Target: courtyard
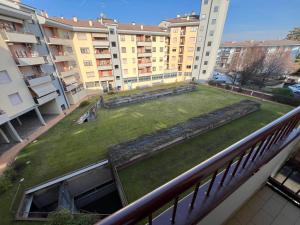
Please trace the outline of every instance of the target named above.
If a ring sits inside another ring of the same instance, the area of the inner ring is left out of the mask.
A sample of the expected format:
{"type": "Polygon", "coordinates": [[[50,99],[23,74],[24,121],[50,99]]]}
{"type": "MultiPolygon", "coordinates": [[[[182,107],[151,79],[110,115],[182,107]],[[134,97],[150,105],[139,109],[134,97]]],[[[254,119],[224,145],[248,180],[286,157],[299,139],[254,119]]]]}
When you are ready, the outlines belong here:
{"type": "MultiPolygon", "coordinates": [[[[280,104],[263,101],[240,95],[227,92],[226,91],[203,85],[198,85],[197,91],[176,96],[162,98],[157,100],[110,109],[100,109],[97,113],[97,120],[77,126],[76,121],[86,110],[88,106],[79,108],[65,118],[46,133],[22,150],[17,157],[16,163],[31,161],[18,174],[19,179],[24,178],[17,196],[12,208],[15,213],[21,197],[23,190],[52,178],[95,162],[107,158],[107,149],[112,146],[164,128],[169,127],[193,117],[233,104],[245,99],[252,99],[261,103],[261,110],[201,135],[163,151],[149,158],[134,164],[118,172],[128,201],[131,202],[201,162],[268,123],[290,111],[292,107],[280,104]]],[[[13,217],[10,208],[19,183],[15,182],[14,187],[0,196],[0,202],[1,224],[10,224],[13,217]]],[[[136,93],[144,90],[135,90],[130,93],[136,93]]],[[[94,104],[95,99],[89,101],[94,104]]],[[[124,96],[129,93],[120,93],[124,96]]],[[[106,99],[112,96],[105,96],[106,99]]]]}

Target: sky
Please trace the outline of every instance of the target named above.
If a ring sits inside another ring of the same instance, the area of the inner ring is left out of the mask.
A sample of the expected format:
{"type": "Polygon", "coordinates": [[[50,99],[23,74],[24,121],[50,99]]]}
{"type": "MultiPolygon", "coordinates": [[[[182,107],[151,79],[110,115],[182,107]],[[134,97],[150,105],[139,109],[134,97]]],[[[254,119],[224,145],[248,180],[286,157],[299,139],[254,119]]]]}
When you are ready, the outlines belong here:
{"type": "MultiPolygon", "coordinates": [[[[23,3],[47,11],[50,16],[62,16],[69,18],[76,16],[80,19],[95,18],[99,17],[102,12],[108,17],[116,19],[122,22],[132,22],[149,24],[154,25],[165,19],[174,17],[178,14],[188,13],[193,11],[200,12],[200,0],[22,0],[23,3]]],[[[281,39],[285,37],[289,30],[300,25],[299,15],[300,5],[300,0],[230,0],[228,13],[223,35],[223,41],[260,40],[281,39]]]]}

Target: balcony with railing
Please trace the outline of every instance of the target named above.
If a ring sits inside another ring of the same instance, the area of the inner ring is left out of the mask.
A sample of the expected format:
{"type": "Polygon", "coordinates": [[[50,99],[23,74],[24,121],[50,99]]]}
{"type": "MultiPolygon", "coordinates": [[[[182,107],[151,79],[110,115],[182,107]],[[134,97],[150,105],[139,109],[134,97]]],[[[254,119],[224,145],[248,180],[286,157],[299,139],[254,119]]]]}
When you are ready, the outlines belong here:
{"type": "MultiPolygon", "coordinates": [[[[253,133],[186,172],[113,214],[105,219],[98,222],[97,225],[135,224],[139,222],[158,225],[163,225],[212,224],[223,224],[245,203],[261,188],[264,187],[269,177],[292,155],[298,150],[300,142],[300,130],[298,126],[300,118],[300,107],[295,109],[264,127],[253,133]]],[[[248,224],[245,220],[240,224],[248,224]]],[[[300,215],[299,211],[293,215],[300,215]]],[[[262,221],[258,224],[267,224],[262,221]]]]}
{"type": "Polygon", "coordinates": [[[77,74],[77,71],[76,66],[68,65],[64,65],[60,67],[59,66],[58,70],[62,78],[63,76],[63,78],[66,77],[73,76],[77,74]]]}
{"type": "Polygon", "coordinates": [[[27,43],[36,44],[37,42],[36,36],[34,34],[27,32],[26,33],[22,24],[6,21],[0,21],[0,25],[2,29],[0,29],[0,33],[2,37],[6,42],[19,43],[27,43]]]}
{"type": "Polygon", "coordinates": [[[145,35],[138,35],[136,39],[137,41],[137,46],[152,46],[152,43],[151,36],[145,35]]]}
{"type": "Polygon", "coordinates": [[[40,56],[38,52],[27,50],[29,51],[23,51],[22,54],[16,54],[15,57],[16,64],[19,66],[26,66],[41,65],[47,63],[47,57],[45,56],[40,56]]]}
{"type": "Polygon", "coordinates": [[[96,61],[98,71],[99,70],[112,70],[112,63],[110,59],[97,59],[96,61]]]}
{"type": "Polygon", "coordinates": [[[149,66],[144,68],[138,69],[138,74],[142,76],[148,76],[152,74],[151,66],[149,66]]]}
{"type": "Polygon", "coordinates": [[[47,38],[47,43],[50,45],[62,45],[71,46],[72,44],[72,39],[70,33],[65,31],[63,33],[62,29],[59,33],[59,31],[57,28],[44,26],[44,28],[47,38]]]}
{"type": "Polygon", "coordinates": [[[100,79],[103,78],[112,78],[113,75],[113,71],[111,70],[100,70],[102,71],[98,71],[98,74],[100,79]]]}
{"type": "Polygon", "coordinates": [[[97,48],[98,47],[109,47],[109,42],[107,37],[93,37],[92,44],[93,42],[93,46],[97,48]]]}
{"type": "Polygon", "coordinates": [[[145,58],[139,58],[138,61],[138,68],[140,68],[151,67],[152,65],[151,58],[149,57],[145,58]]]}
{"type": "Polygon", "coordinates": [[[49,83],[53,82],[52,81],[51,75],[47,73],[39,73],[41,74],[36,74],[28,75],[24,76],[25,81],[27,85],[31,87],[38,86],[42,84],[49,83]]]}
{"type": "Polygon", "coordinates": [[[96,48],[95,51],[95,58],[98,59],[107,59],[111,58],[111,54],[108,48],[102,49],[96,48]]]}
{"type": "Polygon", "coordinates": [[[143,47],[145,46],[141,47],[141,46],[137,48],[137,56],[140,57],[151,57],[152,55],[152,49],[149,47],[143,47]]]}
{"type": "Polygon", "coordinates": [[[75,60],[75,56],[74,56],[73,52],[64,51],[62,52],[58,52],[58,53],[53,55],[54,61],[55,62],[64,62],[73,61],[75,60]]]}

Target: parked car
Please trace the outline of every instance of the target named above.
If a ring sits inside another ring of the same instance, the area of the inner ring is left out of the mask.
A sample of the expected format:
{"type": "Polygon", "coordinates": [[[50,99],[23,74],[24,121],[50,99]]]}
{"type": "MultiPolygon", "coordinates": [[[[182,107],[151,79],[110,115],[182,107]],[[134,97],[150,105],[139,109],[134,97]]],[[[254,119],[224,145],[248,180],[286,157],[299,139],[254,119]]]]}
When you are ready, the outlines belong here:
{"type": "Polygon", "coordinates": [[[287,87],[292,91],[294,92],[292,93],[299,94],[300,94],[300,84],[293,84],[295,85],[291,85],[287,87]]]}

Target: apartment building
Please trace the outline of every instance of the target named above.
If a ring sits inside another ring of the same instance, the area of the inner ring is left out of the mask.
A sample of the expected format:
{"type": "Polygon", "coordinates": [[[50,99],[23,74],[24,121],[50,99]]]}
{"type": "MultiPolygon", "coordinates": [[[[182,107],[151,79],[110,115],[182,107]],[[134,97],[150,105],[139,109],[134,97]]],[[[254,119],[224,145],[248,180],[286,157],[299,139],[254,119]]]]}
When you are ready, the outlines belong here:
{"type": "Polygon", "coordinates": [[[290,53],[291,58],[296,58],[300,53],[300,41],[288,40],[267,40],[265,41],[253,41],[231,42],[226,42],[222,43],[219,49],[217,54],[216,65],[217,68],[223,70],[228,68],[234,59],[242,58],[246,50],[250,48],[261,48],[267,51],[267,54],[273,54],[279,52],[285,51],[290,53]]]}
{"type": "Polygon", "coordinates": [[[0,53],[1,57],[0,64],[0,107],[1,111],[0,120],[0,134],[2,140],[7,143],[14,141],[21,142],[26,132],[36,126],[46,124],[46,116],[60,114],[67,106],[66,100],[55,71],[55,68],[51,61],[47,47],[44,41],[43,34],[36,17],[34,9],[30,7],[6,1],[0,3],[1,12],[0,19],[0,53]]]}
{"type": "Polygon", "coordinates": [[[223,31],[228,9],[229,4],[229,0],[203,0],[201,6],[200,20],[197,37],[195,57],[192,73],[192,77],[200,82],[207,82],[211,78],[214,68],[217,56],[217,52],[219,48],[221,41],[223,31]]]}

